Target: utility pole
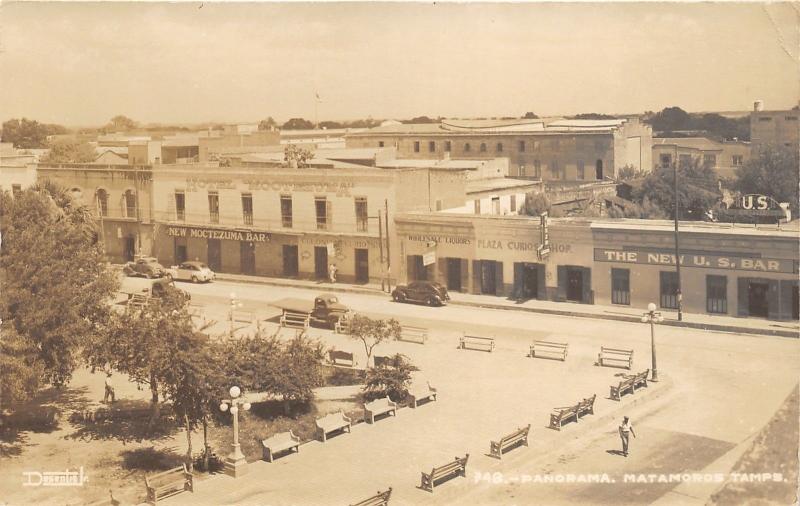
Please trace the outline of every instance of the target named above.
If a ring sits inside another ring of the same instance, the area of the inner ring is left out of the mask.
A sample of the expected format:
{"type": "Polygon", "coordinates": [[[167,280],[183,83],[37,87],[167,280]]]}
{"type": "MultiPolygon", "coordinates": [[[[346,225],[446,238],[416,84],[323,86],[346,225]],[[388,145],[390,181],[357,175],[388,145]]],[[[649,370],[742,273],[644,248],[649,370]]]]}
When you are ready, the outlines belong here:
{"type": "Polygon", "coordinates": [[[388,199],[385,199],[385,212],[384,216],[385,220],[386,241],[387,277],[387,290],[391,293],[391,276],[390,243],[390,239],[388,211],[388,199]]]}
{"type": "Polygon", "coordinates": [[[678,316],[678,321],[682,321],[682,298],[679,249],[679,205],[678,182],[678,164],[676,159],[674,166],[674,199],[675,203],[674,208],[674,233],[676,268],[677,280],[677,289],[676,293],[678,316]]]}
{"type": "MultiPolygon", "coordinates": [[[[381,270],[383,271],[384,267],[384,259],[383,236],[383,224],[381,215],[381,211],[382,210],[378,209],[378,217],[379,237],[380,259],[381,270]]],[[[382,291],[386,290],[385,289],[385,277],[382,271],[381,275],[381,279],[382,291]]]]}

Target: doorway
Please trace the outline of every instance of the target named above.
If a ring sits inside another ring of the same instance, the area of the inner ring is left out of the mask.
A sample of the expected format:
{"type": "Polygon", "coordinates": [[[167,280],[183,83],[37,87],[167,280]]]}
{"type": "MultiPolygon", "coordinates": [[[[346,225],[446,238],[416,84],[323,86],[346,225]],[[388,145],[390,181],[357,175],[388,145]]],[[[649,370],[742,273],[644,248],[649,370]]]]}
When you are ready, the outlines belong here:
{"type": "Polygon", "coordinates": [[[567,288],[566,297],[568,301],[583,302],[583,272],[578,269],[567,269],[567,288]]]}
{"type": "Polygon", "coordinates": [[[363,249],[357,248],[354,250],[355,254],[355,282],[364,284],[369,282],[369,264],[368,249],[363,249]]]}
{"type": "Polygon", "coordinates": [[[211,270],[217,272],[221,271],[221,245],[220,240],[216,239],[207,239],[207,251],[208,265],[211,270]]]}
{"type": "Polygon", "coordinates": [[[489,294],[496,295],[497,290],[496,281],[496,265],[495,261],[489,261],[485,260],[481,262],[481,294],[489,294]]]}
{"type": "Polygon", "coordinates": [[[129,262],[134,260],[135,255],[136,243],[136,238],[133,236],[127,236],[124,238],[123,251],[124,260],[129,262]]]}
{"type": "Polygon", "coordinates": [[[427,268],[424,264],[422,255],[407,255],[407,265],[408,281],[423,281],[427,280],[427,268]]]}
{"type": "Polygon", "coordinates": [[[251,275],[255,274],[255,246],[253,242],[243,241],[240,244],[240,261],[242,274],[251,275]]]}
{"type": "Polygon", "coordinates": [[[533,298],[538,300],[539,270],[537,265],[525,264],[523,268],[522,298],[528,299],[533,298]]]}
{"type": "Polygon", "coordinates": [[[462,285],[461,258],[447,258],[446,262],[447,268],[447,289],[453,291],[461,291],[462,285]]]}
{"type": "Polygon", "coordinates": [[[297,277],[299,273],[298,252],[298,245],[283,245],[282,248],[283,270],[283,277],[297,277]]]}
{"type": "Polygon", "coordinates": [[[768,313],[769,305],[767,296],[769,287],[768,283],[758,282],[751,282],[748,283],[748,299],[749,315],[757,317],[768,317],[768,313]]]}
{"type": "Polygon", "coordinates": [[[315,268],[315,277],[318,279],[328,279],[328,252],[326,246],[317,246],[314,248],[315,268]]]}
{"type": "Polygon", "coordinates": [[[603,180],[603,163],[602,159],[597,159],[596,162],[596,179],[599,180],[603,180]]]}
{"type": "Polygon", "coordinates": [[[175,247],[174,251],[175,263],[179,265],[184,262],[188,259],[187,245],[181,242],[180,243],[178,238],[176,238],[175,247]]]}

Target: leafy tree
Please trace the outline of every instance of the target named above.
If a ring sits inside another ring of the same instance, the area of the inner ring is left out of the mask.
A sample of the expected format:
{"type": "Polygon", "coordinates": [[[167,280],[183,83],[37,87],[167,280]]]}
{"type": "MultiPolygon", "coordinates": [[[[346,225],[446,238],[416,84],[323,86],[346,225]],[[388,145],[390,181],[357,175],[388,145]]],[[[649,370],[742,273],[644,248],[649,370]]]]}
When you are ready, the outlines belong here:
{"type": "Polygon", "coordinates": [[[318,341],[309,339],[304,332],[297,334],[289,343],[282,343],[276,356],[277,360],[270,369],[271,381],[270,393],[281,397],[284,401],[284,410],[290,414],[292,402],[307,403],[312,401],[314,396],[313,389],[323,385],[322,363],[324,356],[322,344],[318,341]]]}
{"type": "Polygon", "coordinates": [[[363,388],[364,395],[367,400],[372,400],[388,396],[395,401],[401,401],[407,396],[409,387],[411,382],[411,373],[418,370],[405,355],[397,354],[390,358],[389,364],[369,369],[366,374],[365,386],[363,388]]]}
{"type": "Polygon", "coordinates": [[[352,317],[351,334],[351,338],[362,342],[364,346],[367,357],[367,364],[369,367],[370,358],[375,347],[379,344],[387,340],[400,338],[400,325],[398,321],[394,319],[385,320],[379,319],[373,319],[360,315],[356,315],[352,317]]]}
{"type": "Polygon", "coordinates": [[[92,162],[97,158],[97,154],[95,150],[89,143],[75,140],[60,140],[49,144],[50,150],[46,157],[44,157],[43,162],[52,163],[87,163],[92,162]]]}
{"type": "Polygon", "coordinates": [[[568,116],[569,119],[580,119],[595,120],[612,119],[616,119],[616,116],[600,113],[582,113],[572,116],[568,116]]]}
{"type": "MultiPolygon", "coordinates": [[[[109,313],[107,299],[115,289],[117,279],[107,269],[96,227],[86,206],[73,202],[62,187],[46,182],[30,188],[13,198],[7,191],[0,194],[0,233],[4,242],[0,254],[0,282],[3,292],[0,302],[0,316],[4,326],[14,338],[3,345],[21,350],[20,359],[35,371],[42,371],[41,382],[59,387],[67,383],[79,362],[81,349],[101,331],[109,313]]],[[[14,383],[32,385],[31,381],[23,379],[14,383]]]]}
{"type": "Polygon", "coordinates": [[[25,118],[20,119],[13,119],[6,121],[2,124],[2,142],[11,142],[15,147],[24,149],[45,148],[48,135],[54,135],[67,133],[67,129],[60,125],[44,124],[25,118]]]}
{"type": "MultiPolygon", "coordinates": [[[[679,219],[703,220],[707,212],[713,208],[722,197],[717,177],[712,167],[707,164],[701,164],[697,159],[691,163],[678,166],[678,199],[680,211],[679,219]]],[[[634,201],[643,204],[646,199],[659,208],[670,218],[674,218],[674,164],[673,167],[660,167],[655,169],[646,176],[641,185],[633,190],[632,194],[634,201]]]]}
{"type": "Polygon", "coordinates": [[[302,118],[292,118],[282,125],[284,126],[280,127],[284,130],[301,130],[305,129],[308,130],[314,128],[314,124],[310,121],[306,120],[302,118]]]}
{"type": "Polygon", "coordinates": [[[544,192],[531,192],[526,194],[525,201],[522,208],[522,213],[531,216],[538,216],[551,210],[552,206],[551,202],[544,192]]]}
{"type": "Polygon", "coordinates": [[[10,322],[2,321],[0,325],[0,370],[0,417],[5,409],[34,394],[38,389],[44,375],[43,362],[38,356],[38,350],[32,341],[18,334],[10,322]]]}
{"type": "Polygon", "coordinates": [[[798,172],[798,152],[783,146],[776,146],[768,145],[760,149],[741,167],[737,168],[734,179],[731,183],[732,189],[741,195],[752,194],[762,194],[770,196],[780,203],[789,202],[793,216],[797,216],[798,210],[798,185],[800,184],[798,172]]]}
{"type": "Polygon", "coordinates": [[[662,209],[645,197],[641,203],[636,203],[632,202],[628,204],[623,208],[615,206],[608,209],[607,217],[614,218],[652,219],[667,219],[667,214],[662,209]]]}
{"type": "Polygon", "coordinates": [[[133,120],[124,115],[115,115],[109,122],[107,129],[115,131],[127,131],[137,128],[137,123],[133,120]]]}
{"type": "Polygon", "coordinates": [[[284,150],[284,161],[291,167],[304,168],[308,167],[308,161],[314,158],[314,152],[309,149],[299,147],[293,144],[287,144],[284,150]]]}
{"type": "Polygon", "coordinates": [[[627,181],[640,178],[645,176],[646,172],[635,167],[631,165],[626,165],[619,169],[618,174],[618,180],[623,181],[627,181]]]}
{"type": "Polygon", "coordinates": [[[278,126],[276,121],[270,116],[269,117],[265,119],[260,121],[258,125],[258,130],[270,130],[277,127],[278,126]]]}
{"type": "Polygon", "coordinates": [[[745,116],[738,118],[728,118],[715,113],[697,114],[689,113],[678,107],[668,107],[657,113],[650,115],[646,120],[660,136],[680,136],[679,131],[704,131],[715,137],[730,140],[735,138],[741,140],[749,140],[749,117],[745,116]]]}
{"type": "Polygon", "coordinates": [[[438,123],[442,118],[436,119],[432,118],[423,115],[423,116],[414,117],[410,120],[404,121],[404,123],[415,124],[421,124],[438,123]]]}
{"type": "Polygon", "coordinates": [[[525,119],[537,119],[540,117],[533,112],[526,112],[524,116],[522,117],[525,119]]]}

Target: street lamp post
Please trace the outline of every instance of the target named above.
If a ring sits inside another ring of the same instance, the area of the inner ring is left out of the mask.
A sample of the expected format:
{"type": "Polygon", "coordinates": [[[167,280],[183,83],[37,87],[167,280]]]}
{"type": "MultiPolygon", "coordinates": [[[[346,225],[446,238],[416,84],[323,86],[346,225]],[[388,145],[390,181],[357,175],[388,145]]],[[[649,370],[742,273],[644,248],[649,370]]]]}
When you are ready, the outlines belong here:
{"type": "Polygon", "coordinates": [[[225,473],[235,478],[244,475],[247,471],[245,455],[241,452],[238,435],[239,431],[238,420],[239,404],[244,411],[248,411],[251,407],[250,403],[239,398],[241,391],[238,386],[232,386],[229,391],[231,398],[230,400],[223,400],[219,407],[222,412],[229,411],[233,417],[233,437],[232,450],[225,461],[225,473]]]}
{"type": "Polygon", "coordinates": [[[651,333],[651,344],[652,362],[651,366],[652,376],[651,381],[657,382],[658,380],[655,339],[654,334],[654,325],[663,321],[663,317],[660,311],[656,311],[656,305],[653,303],[649,303],[647,312],[643,313],[641,320],[644,323],[650,323],[651,333]]]}
{"type": "Polygon", "coordinates": [[[229,312],[230,330],[229,334],[232,339],[235,333],[234,322],[234,312],[237,308],[241,308],[243,305],[237,298],[236,294],[232,291],[229,296],[230,298],[230,310],[229,312]]]}

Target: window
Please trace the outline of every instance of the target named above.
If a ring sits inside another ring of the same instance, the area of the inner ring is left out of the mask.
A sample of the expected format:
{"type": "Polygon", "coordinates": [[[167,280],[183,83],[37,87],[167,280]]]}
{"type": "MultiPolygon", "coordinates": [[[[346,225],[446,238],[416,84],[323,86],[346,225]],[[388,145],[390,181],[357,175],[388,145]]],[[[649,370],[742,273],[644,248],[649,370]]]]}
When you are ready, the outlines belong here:
{"type": "Polygon", "coordinates": [[[420,142],[418,141],[414,141],[413,146],[415,154],[420,152],[420,142]]]}
{"type": "Polygon", "coordinates": [[[481,209],[480,200],[475,200],[474,203],[474,214],[479,214],[481,213],[481,209]]]}
{"type": "Polygon", "coordinates": [[[367,197],[355,197],[355,204],[356,226],[357,232],[368,232],[368,222],[367,201],[367,197]]]}
{"type": "Polygon", "coordinates": [[[136,196],[133,190],[127,190],[123,196],[125,216],[127,218],[136,218],[137,216],[136,196]]]}
{"type": "Polygon", "coordinates": [[[444,151],[446,152],[450,152],[451,150],[451,141],[447,140],[444,144],[444,151]]]}
{"type": "Polygon", "coordinates": [[[533,150],[535,151],[539,151],[541,145],[540,141],[533,141],[533,150]]]}
{"type": "Polygon", "coordinates": [[[716,164],[716,155],[710,154],[705,154],[703,158],[704,165],[711,167],[714,167],[716,164]]]}
{"type": "Polygon", "coordinates": [[[798,119],[798,117],[796,116],[786,116],[785,119],[785,121],[797,121],[798,119]]]}
{"type": "Polygon", "coordinates": [[[670,271],[664,272],[663,270],[660,274],[660,307],[667,309],[677,309],[677,290],[678,286],[677,273],[670,271]]]}
{"type": "Polygon", "coordinates": [[[612,280],[612,303],[615,304],[630,305],[630,269],[622,269],[612,268],[611,272],[612,280]]]}
{"type": "Polygon", "coordinates": [[[185,221],[185,195],[183,191],[175,191],[175,202],[176,216],[176,220],[181,221],[185,221]]]}
{"type": "Polygon", "coordinates": [[[316,225],[318,230],[327,230],[329,223],[329,204],[325,197],[317,197],[315,201],[316,225]]]}
{"type": "Polygon", "coordinates": [[[743,165],[743,155],[732,155],[732,165],[735,166],[739,166],[743,165]]]}
{"type": "Polygon", "coordinates": [[[103,217],[108,216],[108,192],[103,188],[97,190],[96,196],[97,202],[97,209],[99,216],[103,217]]]}
{"type": "Polygon", "coordinates": [[[672,156],[669,154],[660,154],[659,159],[661,167],[667,168],[667,167],[671,166],[672,162],[672,156]]]}
{"type": "Polygon", "coordinates": [[[243,217],[243,221],[245,225],[253,225],[253,205],[252,194],[248,193],[243,193],[241,197],[242,203],[243,217]]]}
{"type": "Polygon", "coordinates": [[[210,222],[215,224],[219,223],[219,195],[215,192],[209,192],[208,196],[208,200],[210,217],[210,222]]]}
{"type": "Polygon", "coordinates": [[[464,147],[464,151],[466,152],[470,152],[471,151],[471,147],[470,143],[465,143],[464,147]]]}
{"type": "Polygon", "coordinates": [[[581,180],[585,178],[585,164],[583,160],[578,160],[577,163],[577,178],[581,180]]]}
{"type": "Polygon", "coordinates": [[[772,118],[770,117],[759,117],[758,120],[760,122],[768,122],[772,120],[772,118]]]}
{"type": "Polygon", "coordinates": [[[519,167],[519,175],[521,176],[525,176],[526,174],[526,169],[524,164],[520,164],[519,167]]]}
{"type": "Polygon", "coordinates": [[[378,141],[378,147],[384,147],[384,141],[378,141]]]}
{"type": "Polygon", "coordinates": [[[432,153],[436,151],[436,145],[435,141],[429,141],[428,146],[428,151],[432,153]]]}
{"type": "Polygon", "coordinates": [[[710,313],[727,314],[727,276],[711,275],[706,275],[707,297],[707,312],[710,313]]]}
{"type": "Polygon", "coordinates": [[[486,143],[481,143],[479,148],[480,152],[485,152],[487,151],[487,147],[486,143]]]}
{"type": "Polygon", "coordinates": [[[498,153],[503,152],[503,144],[501,143],[497,143],[496,148],[496,150],[498,153]]]}
{"type": "Polygon", "coordinates": [[[282,227],[287,228],[292,228],[293,224],[292,196],[289,195],[281,195],[280,199],[281,219],[282,227]]]}
{"type": "Polygon", "coordinates": [[[518,149],[520,152],[524,152],[525,150],[525,142],[524,140],[520,140],[519,142],[518,140],[518,149]]]}
{"type": "Polygon", "coordinates": [[[516,199],[516,194],[512,194],[510,197],[510,209],[512,213],[513,213],[517,212],[516,199]]]}
{"type": "Polygon", "coordinates": [[[692,158],[691,155],[685,154],[680,154],[678,158],[680,167],[687,167],[691,166],[692,162],[692,158]]]}
{"type": "Polygon", "coordinates": [[[497,197],[492,197],[491,201],[492,205],[492,214],[496,215],[500,215],[500,200],[499,196],[497,197]]]}
{"type": "Polygon", "coordinates": [[[536,159],[538,160],[534,160],[533,165],[534,163],[534,176],[538,178],[541,178],[541,164],[540,160],[536,159]]]}
{"type": "Polygon", "coordinates": [[[558,178],[559,174],[559,168],[557,160],[553,159],[555,160],[551,160],[549,167],[549,170],[551,174],[551,177],[555,179],[558,178]]]}

